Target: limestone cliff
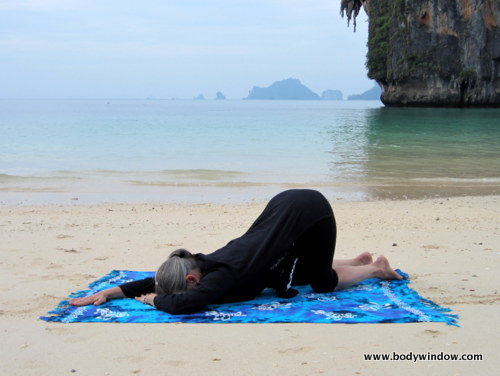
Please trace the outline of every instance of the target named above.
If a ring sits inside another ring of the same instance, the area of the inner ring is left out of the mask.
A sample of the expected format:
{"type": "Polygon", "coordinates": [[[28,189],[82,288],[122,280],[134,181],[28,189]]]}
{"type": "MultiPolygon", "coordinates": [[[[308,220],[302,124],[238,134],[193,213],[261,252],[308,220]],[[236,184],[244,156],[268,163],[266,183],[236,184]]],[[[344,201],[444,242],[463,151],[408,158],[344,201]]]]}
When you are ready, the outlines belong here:
{"type": "Polygon", "coordinates": [[[362,5],[369,16],[369,35],[367,61],[368,76],[378,82],[382,88],[381,100],[388,106],[487,106],[500,107],[500,0],[341,0],[341,12],[347,14],[348,21],[356,16],[362,5]]]}

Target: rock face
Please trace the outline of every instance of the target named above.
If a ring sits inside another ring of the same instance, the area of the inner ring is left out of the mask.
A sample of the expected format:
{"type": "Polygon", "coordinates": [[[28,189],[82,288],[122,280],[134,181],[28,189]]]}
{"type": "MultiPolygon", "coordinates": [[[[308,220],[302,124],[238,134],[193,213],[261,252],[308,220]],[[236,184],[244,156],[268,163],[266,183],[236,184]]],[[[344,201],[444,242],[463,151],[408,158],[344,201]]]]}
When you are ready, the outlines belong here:
{"type": "Polygon", "coordinates": [[[254,86],[245,99],[254,100],[320,100],[319,96],[301,83],[298,79],[289,78],[284,80],[275,82],[267,88],[263,88],[254,86]]]}
{"type": "Polygon", "coordinates": [[[341,9],[347,13],[348,19],[358,11],[362,3],[369,16],[369,34],[367,64],[369,77],[376,80],[382,88],[381,101],[388,106],[448,106],[452,107],[485,106],[500,107],[500,0],[351,0],[341,0],[341,9]]]}

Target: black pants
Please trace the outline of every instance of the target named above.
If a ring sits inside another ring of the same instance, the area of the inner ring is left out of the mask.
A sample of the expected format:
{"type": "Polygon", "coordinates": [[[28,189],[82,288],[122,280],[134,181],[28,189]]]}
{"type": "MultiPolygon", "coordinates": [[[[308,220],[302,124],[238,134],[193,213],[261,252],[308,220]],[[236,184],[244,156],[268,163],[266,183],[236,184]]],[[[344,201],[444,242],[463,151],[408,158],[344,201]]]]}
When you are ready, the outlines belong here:
{"type": "Polygon", "coordinates": [[[332,268],[336,239],[336,224],[334,216],[320,220],[311,227],[294,242],[294,249],[295,253],[298,257],[297,263],[293,274],[292,285],[305,285],[310,284],[314,292],[321,293],[333,291],[338,283],[338,277],[336,272],[332,268]]]}

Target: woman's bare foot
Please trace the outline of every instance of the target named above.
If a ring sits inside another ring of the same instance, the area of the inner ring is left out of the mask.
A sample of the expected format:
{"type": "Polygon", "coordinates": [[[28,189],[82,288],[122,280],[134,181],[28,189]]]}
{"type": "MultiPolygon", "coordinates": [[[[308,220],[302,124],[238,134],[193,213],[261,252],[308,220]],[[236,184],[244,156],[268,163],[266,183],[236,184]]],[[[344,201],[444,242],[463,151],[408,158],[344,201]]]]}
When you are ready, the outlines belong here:
{"type": "Polygon", "coordinates": [[[386,257],[384,256],[379,256],[375,262],[374,261],[373,265],[377,266],[376,277],[385,280],[389,280],[393,279],[400,280],[402,279],[402,276],[398,274],[395,270],[392,269],[386,257]]]}
{"type": "MultiPolygon", "coordinates": [[[[375,262],[361,265],[349,265],[345,264],[335,269],[338,277],[338,283],[336,290],[347,288],[367,279],[374,278],[379,278],[385,280],[400,280],[403,278],[397,272],[392,269],[388,261],[384,256],[379,256],[375,262]]],[[[367,262],[371,260],[371,255],[366,252],[353,259],[347,261],[367,262]]]]}
{"type": "Polygon", "coordinates": [[[368,252],[364,252],[362,253],[356,257],[355,257],[353,261],[354,261],[353,265],[367,265],[372,263],[373,261],[371,254],[368,252]]]}
{"type": "Polygon", "coordinates": [[[368,265],[372,263],[373,262],[371,254],[368,252],[364,252],[354,258],[350,259],[336,260],[334,260],[332,264],[333,269],[337,269],[341,267],[348,266],[357,266],[368,265]]]}

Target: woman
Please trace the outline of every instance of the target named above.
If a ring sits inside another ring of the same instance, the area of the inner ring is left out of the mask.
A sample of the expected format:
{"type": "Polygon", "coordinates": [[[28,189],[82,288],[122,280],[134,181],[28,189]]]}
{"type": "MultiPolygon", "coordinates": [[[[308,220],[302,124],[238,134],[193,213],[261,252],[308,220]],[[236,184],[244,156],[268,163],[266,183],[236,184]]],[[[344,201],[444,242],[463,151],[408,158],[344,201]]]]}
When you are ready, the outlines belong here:
{"type": "Polygon", "coordinates": [[[373,262],[370,254],[366,252],[353,259],[333,261],[336,236],[336,226],[333,211],[326,198],[318,191],[301,189],[282,192],[273,198],[245,234],[210,254],[193,254],[183,249],[175,250],[158,270],[155,277],[128,283],[102,291],[88,297],[72,299],[69,303],[76,306],[93,304],[99,305],[113,298],[134,298],[144,303],[172,314],[194,313],[209,304],[250,300],[256,297],[266,287],[274,288],[278,296],[289,299],[298,293],[291,286],[309,284],[316,293],[329,292],[351,286],[368,278],[401,279],[400,275],[391,268],[386,258],[382,256],[373,262]]]}

